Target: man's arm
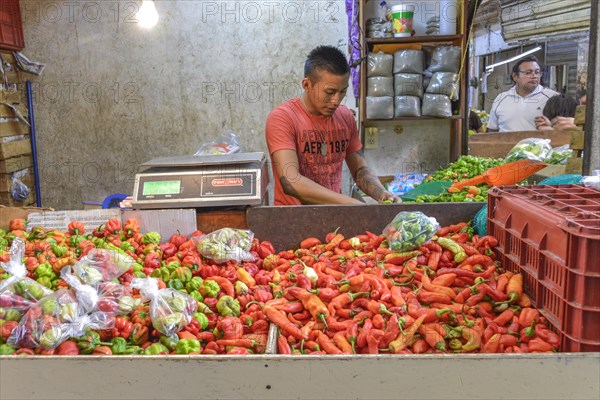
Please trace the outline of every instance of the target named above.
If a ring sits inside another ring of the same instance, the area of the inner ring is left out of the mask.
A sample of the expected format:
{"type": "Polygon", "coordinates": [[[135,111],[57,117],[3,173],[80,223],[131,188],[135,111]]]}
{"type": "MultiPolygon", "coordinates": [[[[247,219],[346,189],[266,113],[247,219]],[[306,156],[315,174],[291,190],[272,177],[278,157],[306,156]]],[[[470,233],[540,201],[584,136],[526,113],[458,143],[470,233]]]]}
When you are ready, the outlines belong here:
{"type": "Polygon", "coordinates": [[[401,203],[401,199],[386,190],[380,182],[376,175],[368,168],[366,161],[357,151],[346,156],[346,162],[353,177],[357,185],[363,192],[379,202],[386,200],[396,203],[401,203]]]}
{"type": "Polygon", "coordinates": [[[303,204],[364,204],[356,199],[330,190],[303,176],[299,172],[299,165],[297,155],[295,150],[287,149],[275,151],[271,156],[276,176],[274,178],[279,180],[285,194],[295,197],[303,204]]]}

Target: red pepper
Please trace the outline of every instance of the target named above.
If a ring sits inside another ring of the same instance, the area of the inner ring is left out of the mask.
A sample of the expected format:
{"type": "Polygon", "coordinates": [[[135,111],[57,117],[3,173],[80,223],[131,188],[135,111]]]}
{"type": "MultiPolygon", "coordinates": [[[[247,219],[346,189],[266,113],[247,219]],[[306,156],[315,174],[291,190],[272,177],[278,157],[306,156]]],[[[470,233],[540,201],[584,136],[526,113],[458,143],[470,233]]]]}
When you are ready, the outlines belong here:
{"type": "Polygon", "coordinates": [[[500,326],[506,326],[507,323],[513,319],[514,313],[511,309],[508,309],[503,312],[497,317],[493,320],[494,323],[500,326]]]}
{"type": "Polygon", "coordinates": [[[528,347],[529,352],[551,352],[554,350],[553,349],[552,345],[540,338],[534,338],[529,341],[527,345],[528,347]]]}
{"type": "Polygon", "coordinates": [[[369,336],[371,329],[372,331],[373,325],[371,319],[366,319],[360,332],[358,335],[356,343],[357,344],[359,348],[364,348],[367,344],[367,337],[369,336]]]}
{"type": "Polygon", "coordinates": [[[370,333],[367,337],[367,350],[368,354],[378,354],[379,352],[381,338],[383,337],[384,333],[384,332],[379,329],[372,329],[370,333]]]}
{"type": "Polygon", "coordinates": [[[545,327],[541,324],[537,324],[535,327],[535,330],[538,337],[547,342],[555,349],[558,349],[560,345],[560,337],[555,333],[545,327]]]}
{"type": "Polygon", "coordinates": [[[220,318],[217,324],[217,329],[223,332],[223,337],[226,339],[238,339],[242,337],[244,332],[244,327],[241,321],[236,317],[226,317],[224,318],[220,318]]]}
{"type": "Polygon", "coordinates": [[[529,327],[533,325],[534,323],[538,323],[539,321],[540,315],[538,310],[533,308],[525,308],[523,309],[522,309],[519,315],[519,324],[523,327],[529,327]]]}
{"type": "Polygon", "coordinates": [[[482,347],[481,352],[484,353],[499,353],[501,335],[499,333],[495,333],[486,341],[482,347]]]}
{"type": "Polygon", "coordinates": [[[279,334],[278,337],[277,342],[278,350],[278,354],[291,354],[291,349],[289,344],[287,340],[283,335],[279,334]]]}
{"type": "Polygon", "coordinates": [[[111,218],[106,222],[105,227],[108,232],[112,234],[121,232],[122,227],[121,226],[121,222],[119,219],[115,218],[111,218]]]}
{"type": "Polygon", "coordinates": [[[55,350],[55,354],[60,355],[64,355],[69,356],[74,355],[78,355],[80,351],[79,348],[75,342],[70,340],[67,340],[58,346],[55,350]]]}
{"type": "Polygon", "coordinates": [[[317,342],[322,349],[328,354],[343,354],[342,352],[329,337],[325,334],[321,332],[319,332],[319,334],[317,338],[317,342]]]}
{"type": "Polygon", "coordinates": [[[112,332],[113,337],[122,337],[128,339],[133,329],[133,325],[131,321],[123,317],[116,317],[114,326],[112,332]]]}
{"type": "Polygon", "coordinates": [[[381,339],[380,344],[380,348],[388,348],[389,344],[400,334],[400,331],[398,323],[398,316],[394,313],[388,321],[386,329],[381,339]]]}
{"type": "MultiPolygon", "coordinates": [[[[84,234],[85,230],[84,224],[82,222],[76,221],[71,221],[68,226],[68,230],[69,234],[73,236],[76,235],[80,235],[84,234]]],[[[11,225],[10,230],[16,230],[11,227],[14,220],[12,222],[11,220],[11,225]]],[[[23,227],[22,230],[25,230],[25,227],[23,227]]]]}

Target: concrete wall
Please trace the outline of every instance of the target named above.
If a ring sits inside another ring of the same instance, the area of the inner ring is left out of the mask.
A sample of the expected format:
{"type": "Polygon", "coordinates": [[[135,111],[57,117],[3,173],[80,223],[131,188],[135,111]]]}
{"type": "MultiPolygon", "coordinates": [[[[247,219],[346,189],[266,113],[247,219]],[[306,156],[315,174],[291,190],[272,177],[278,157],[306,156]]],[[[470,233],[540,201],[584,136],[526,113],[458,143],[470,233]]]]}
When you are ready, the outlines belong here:
{"type": "MultiPolygon", "coordinates": [[[[34,94],[41,187],[43,205],[63,209],[79,209],[84,201],[101,201],[110,193],[131,193],[138,164],[155,157],[193,154],[198,147],[225,131],[236,131],[246,151],[266,151],[263,132],[265,119],[272,108],[299,93],[304,58],[311,49],[320,44],[336,45],[347,50],[347,20],[344,0],[234,1],[159,0],[155,2],[160,18],[158,25],[150,30],[140,29],[134,16],[142,1],[59,1],[21,0],[26,46],[24,52],[30,59],[47,64],[43,75],[34,81],[34,94]]],[[[347,106],[355,106],[354,98],[347,98],[347,106]]],[[[446,159],[433,160],[438,165],[446,159]]]]}

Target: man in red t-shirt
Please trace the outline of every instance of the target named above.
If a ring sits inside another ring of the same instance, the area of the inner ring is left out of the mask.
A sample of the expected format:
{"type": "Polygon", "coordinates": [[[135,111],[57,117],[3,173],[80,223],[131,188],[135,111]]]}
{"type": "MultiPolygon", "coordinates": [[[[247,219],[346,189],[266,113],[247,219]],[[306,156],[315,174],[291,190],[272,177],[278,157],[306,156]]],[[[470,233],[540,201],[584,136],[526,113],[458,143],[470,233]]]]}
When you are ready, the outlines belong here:
{"type": "Polygon", "coordinates": [[[275,180],[275,205],[322,204],[364,204],[360,201],[341,193],[342,167],[345,160],[352,175],[359,188],[366,194],[380,202],[385,201],[400,202],[399,198],[386,191],[377,178],[369,169],[364,158],[359,152],[362,147],[353,113],[341,104],[349,85],[349,66],[344,54],[335,47],[320,46],[311,51],[305,64],[305,76],[301,83],[304,90],[303,96],[288,101],[274,109],[267,118],[265,134],[271,158],[273,173],[275,180]]]}

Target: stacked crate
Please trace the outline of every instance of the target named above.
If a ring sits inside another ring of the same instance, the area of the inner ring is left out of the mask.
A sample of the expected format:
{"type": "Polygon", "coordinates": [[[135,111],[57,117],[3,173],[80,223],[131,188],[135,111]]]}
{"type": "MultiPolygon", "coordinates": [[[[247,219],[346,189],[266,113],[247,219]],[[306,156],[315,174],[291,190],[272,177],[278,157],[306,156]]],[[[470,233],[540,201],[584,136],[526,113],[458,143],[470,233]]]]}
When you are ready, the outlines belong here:
{"type": "Polygon", "coordinates": [[[10,104],[17,108],[22,115],[27,119],[28,115],[26,98],[23,88],[24,79],[21,73],[17,71],[15,59],[10,51],[0,51],[4,62],[4,71],[8,86],[0,85],[0,204],[14,207],[27,206],[35,203],[35,194],[34,177],[29,126],[17,119],[13,110],[3,103],[10,104]],[[24,200],[12,198],[13,177],[19,178],[30,190],[29,196],[24,200]]]}
{"type": "Polygon", "coordinates": [[[570,174],[582,174],[583,166],[583,158],[582,160],[584,145],[584,132],[586,108],[585,104],[577,107],[574,121],[577,129],[571,129],[571,138],[570,147],[573,151],[573,155],[567,161],[565,173],[570,174]]]}

